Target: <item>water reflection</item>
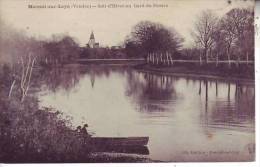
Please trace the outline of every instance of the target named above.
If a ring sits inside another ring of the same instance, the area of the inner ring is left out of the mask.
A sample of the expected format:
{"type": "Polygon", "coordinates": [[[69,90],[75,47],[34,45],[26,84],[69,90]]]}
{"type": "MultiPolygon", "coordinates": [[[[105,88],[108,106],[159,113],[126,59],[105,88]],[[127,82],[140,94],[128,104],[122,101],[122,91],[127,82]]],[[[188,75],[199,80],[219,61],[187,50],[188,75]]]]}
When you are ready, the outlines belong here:
{"type": "Polygon", "coordinates": [[[72,122],[75,127],[86,121],[90,126],[90,130],[97,136],[149,136],[149,157],[156,160],[171,161],[237,161],[252,160],[254,156],[246,147],[250,144],[254,144],[254,85],[240,82],[231,82],[202,78],[180,77],[136,71],[130,68],[103,66],[89,66],[87,67],[81,67],[64,69],[60,71],[53,71],[51,75],[43,76],[43,85],[40,94],[41,106],[51,106],[62,111],[73,118],[72,122]],[[235,152],[228,154],[210,154],[210,151],[218,152],[227,150],[235,152]],[[190,151],[203,151],[208,154],[190,154],[190,151]]]}
{"type": "Polygon", "coordinates": [[[161,76],[145,73],[141,73],[132,71],[128,73],[127,74],[126,96],[131,97],[132,101],[136,102],[138,104],[139,110],[140,111],[151,112],[155,111],[158,112],[163,111],[168,109],[170,104],[175,100],[177,99],[174,88],[173,84],[174,80],[172,77],[166,76],[161,76]]]}
{"type": "Polygon", "coordinates": [[[62,90],[66,92],[70,92],[79,82],[80,79],[82,75],[79,68],[51,68],[48,70],[44,70],[40,73],[42,74],[36,77],[40,77],[36,80],[41,82],[37,84],[40,84],[42,87],[42,89],[47,90],[52,92],[56,92],[60,90],[62,90]]]}

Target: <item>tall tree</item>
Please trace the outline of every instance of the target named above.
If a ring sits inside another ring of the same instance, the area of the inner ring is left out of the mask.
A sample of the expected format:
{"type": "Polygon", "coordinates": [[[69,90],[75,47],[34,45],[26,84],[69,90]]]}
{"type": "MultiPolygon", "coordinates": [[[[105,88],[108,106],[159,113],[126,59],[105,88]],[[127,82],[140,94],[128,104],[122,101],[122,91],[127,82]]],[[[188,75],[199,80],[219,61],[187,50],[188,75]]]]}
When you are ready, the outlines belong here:
{"type": "Polygon", "coordinates": [[[165,27],[161,24],[148,21],[142,21],[140,22],[134,26],[130,35],[126,41],[126,46],[128,46],[128,42],[132,48],[134,44],[140,47],[144,53],[151,52],[166,51],[173,52],[177,52],[180,47],[183,40],[177,32],[172,28],[167,28],[165,27]]]}
{"type": "Polygon", "coordinates": [[[230,29],[232,29],[232,25],[231,27],[230,24],[228,24],[227,20],[222,18],[218,23],[216,29],[213,34],[213,38],[214,42],[213,45],[216,57],[219,58],[220,56],[224,56],[223,58],[228,60],[229,62],[229,67],[230,65],[231,56],[232,52],[232,48],[234,44],[235,40],[235,38],[234,34],[231,33],[230,29]]]}
{"type": "Polygon", "coordinates": [[[195,21],[194,30],[192,33],[193,38],[194,36],[195,43],[199,45],[203,51],[203,58],[204,56],[207,63],[208,61],[209,52],[213,45],[214,39],[213,39],[214,37],[213,36],[216,29],[216,24],[217,26],[218,18],[209,10],[205,10],[207,11],[203,11],[198,17],[196,23],[195,21]]]}
{"type": "Polygon", "coordinates": [[[254,13],[248,9],[233,9],[227,13],[225,19],[226,19],[226,23],[231,27],[229,30],[235,37],[236,48],[237,52],[237,58],[240,59],[241,57],[245,57],[249,55],[247,54],[253,55],[254,45],[254,13]]]}

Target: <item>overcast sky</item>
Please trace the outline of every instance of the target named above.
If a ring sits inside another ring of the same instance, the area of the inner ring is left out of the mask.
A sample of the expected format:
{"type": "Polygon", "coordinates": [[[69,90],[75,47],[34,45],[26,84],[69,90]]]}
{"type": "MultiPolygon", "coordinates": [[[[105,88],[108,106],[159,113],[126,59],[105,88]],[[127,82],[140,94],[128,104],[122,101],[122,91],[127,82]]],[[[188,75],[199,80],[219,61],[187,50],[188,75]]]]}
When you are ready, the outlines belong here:
{"type": "Polygon", "coordinates": [[[141,20],[148,20],[158,22],[170,27],[173,27],[184,37],[186,46],[191,45],[192,41],[190,34],[190,32],[198,14],[203,10],[210,9],[214,11],[217,15],[221,15],[233,8],[238,7],[253,7],[254,2],[250,0],[231,0],[231,4],[226,0],[146,0],[141,1],[135,0],[105,0],[107,1],[101,0],[0,0],[0,14],[3,20],[8,24],[18,29],[26,30],[29,35],[48,38],[53,34],[57,34],[66,33],[76,38],[81,45],[84,45],[88,42],[92,29],[94,32],[96,40],[103,46],[110,46],[117,45],[124,41],[125,37],[130,32],[132,27],[141,20]],[[110,9],[99,9],[98,8],[86,9],[28,9],[28,4],[36,5],[47,4],[83,4],[88,5],[107,4],[114,4],[112,3],[121,4],[167,4],[168,8],[144,8],[140,9],[134,8],[128,9],[124,8],[110,9]]]}

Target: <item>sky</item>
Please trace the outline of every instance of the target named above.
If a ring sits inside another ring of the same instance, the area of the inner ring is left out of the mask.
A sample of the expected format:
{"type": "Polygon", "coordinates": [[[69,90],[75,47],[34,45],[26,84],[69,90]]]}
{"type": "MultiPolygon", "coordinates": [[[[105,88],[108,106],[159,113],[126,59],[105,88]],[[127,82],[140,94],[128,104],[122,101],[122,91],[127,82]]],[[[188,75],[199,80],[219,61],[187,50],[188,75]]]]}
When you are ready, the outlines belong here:
{"type": "Polygon", "coordinates": [[[192,45],[191,31],[198,15],[204,10],[209,9],[216,13],[219,16],[223,15],[232,8],[239,7],[251,7],[254,5],[254,1],[250,0],[229,0],[232,2],[228,4],[228,0],[0,0],[0,17],[5,23],[19,30],[24,30],[29,36],[33,36],[39,38],[49,38],[54,34],[68,34],[76,39],[82,47],[88,42],[91,31],[94,31],[96,42],[99,42],[101,46],[111,46],[120,45],[131,31],[132,27],[142,20],[147,20],[160,23],[168,27],[174,27],[181,36],[185,39],[184,46],[188,47],[192,45]],[[69,5],[72,7],[73,4],[82,5],[93,5],[97,6],[99,4],[131,4],[132,8],[81,8],[72,8],[68,9],[60,8],[53,9],[45,8],[39,8],[29,9],[28,4],[33,5],[69,5]],[[136,8],[133,8],[133,4],[151,4],[149,5],[160,4],[166,5],[169,7],[136,8]]]}

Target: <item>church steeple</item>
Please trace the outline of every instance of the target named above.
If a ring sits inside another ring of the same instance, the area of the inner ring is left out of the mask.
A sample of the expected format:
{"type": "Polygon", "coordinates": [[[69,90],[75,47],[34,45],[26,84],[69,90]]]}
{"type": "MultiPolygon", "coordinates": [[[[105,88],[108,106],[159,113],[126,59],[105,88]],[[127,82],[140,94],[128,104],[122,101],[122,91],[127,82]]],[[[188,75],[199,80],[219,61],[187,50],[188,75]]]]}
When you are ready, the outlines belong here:
{"type": "Polygon", "coordinates": [[[92,30],[90,37],[90,39],[95,39],[93,31],[92,30]]]}
{"type": "Polygon", "coordinates": [[[93,31],[92,30],[88,44],[90,48],[94,48],[95,46],[95,39],[93,31]]]}
{"type": "Polygon", "coordinates": [[[95,38],[93,31],[91,31],[90,37],[89,41],[87,45],[88,48],[99,48],[99,43],[96,43],[95,38]]]}

